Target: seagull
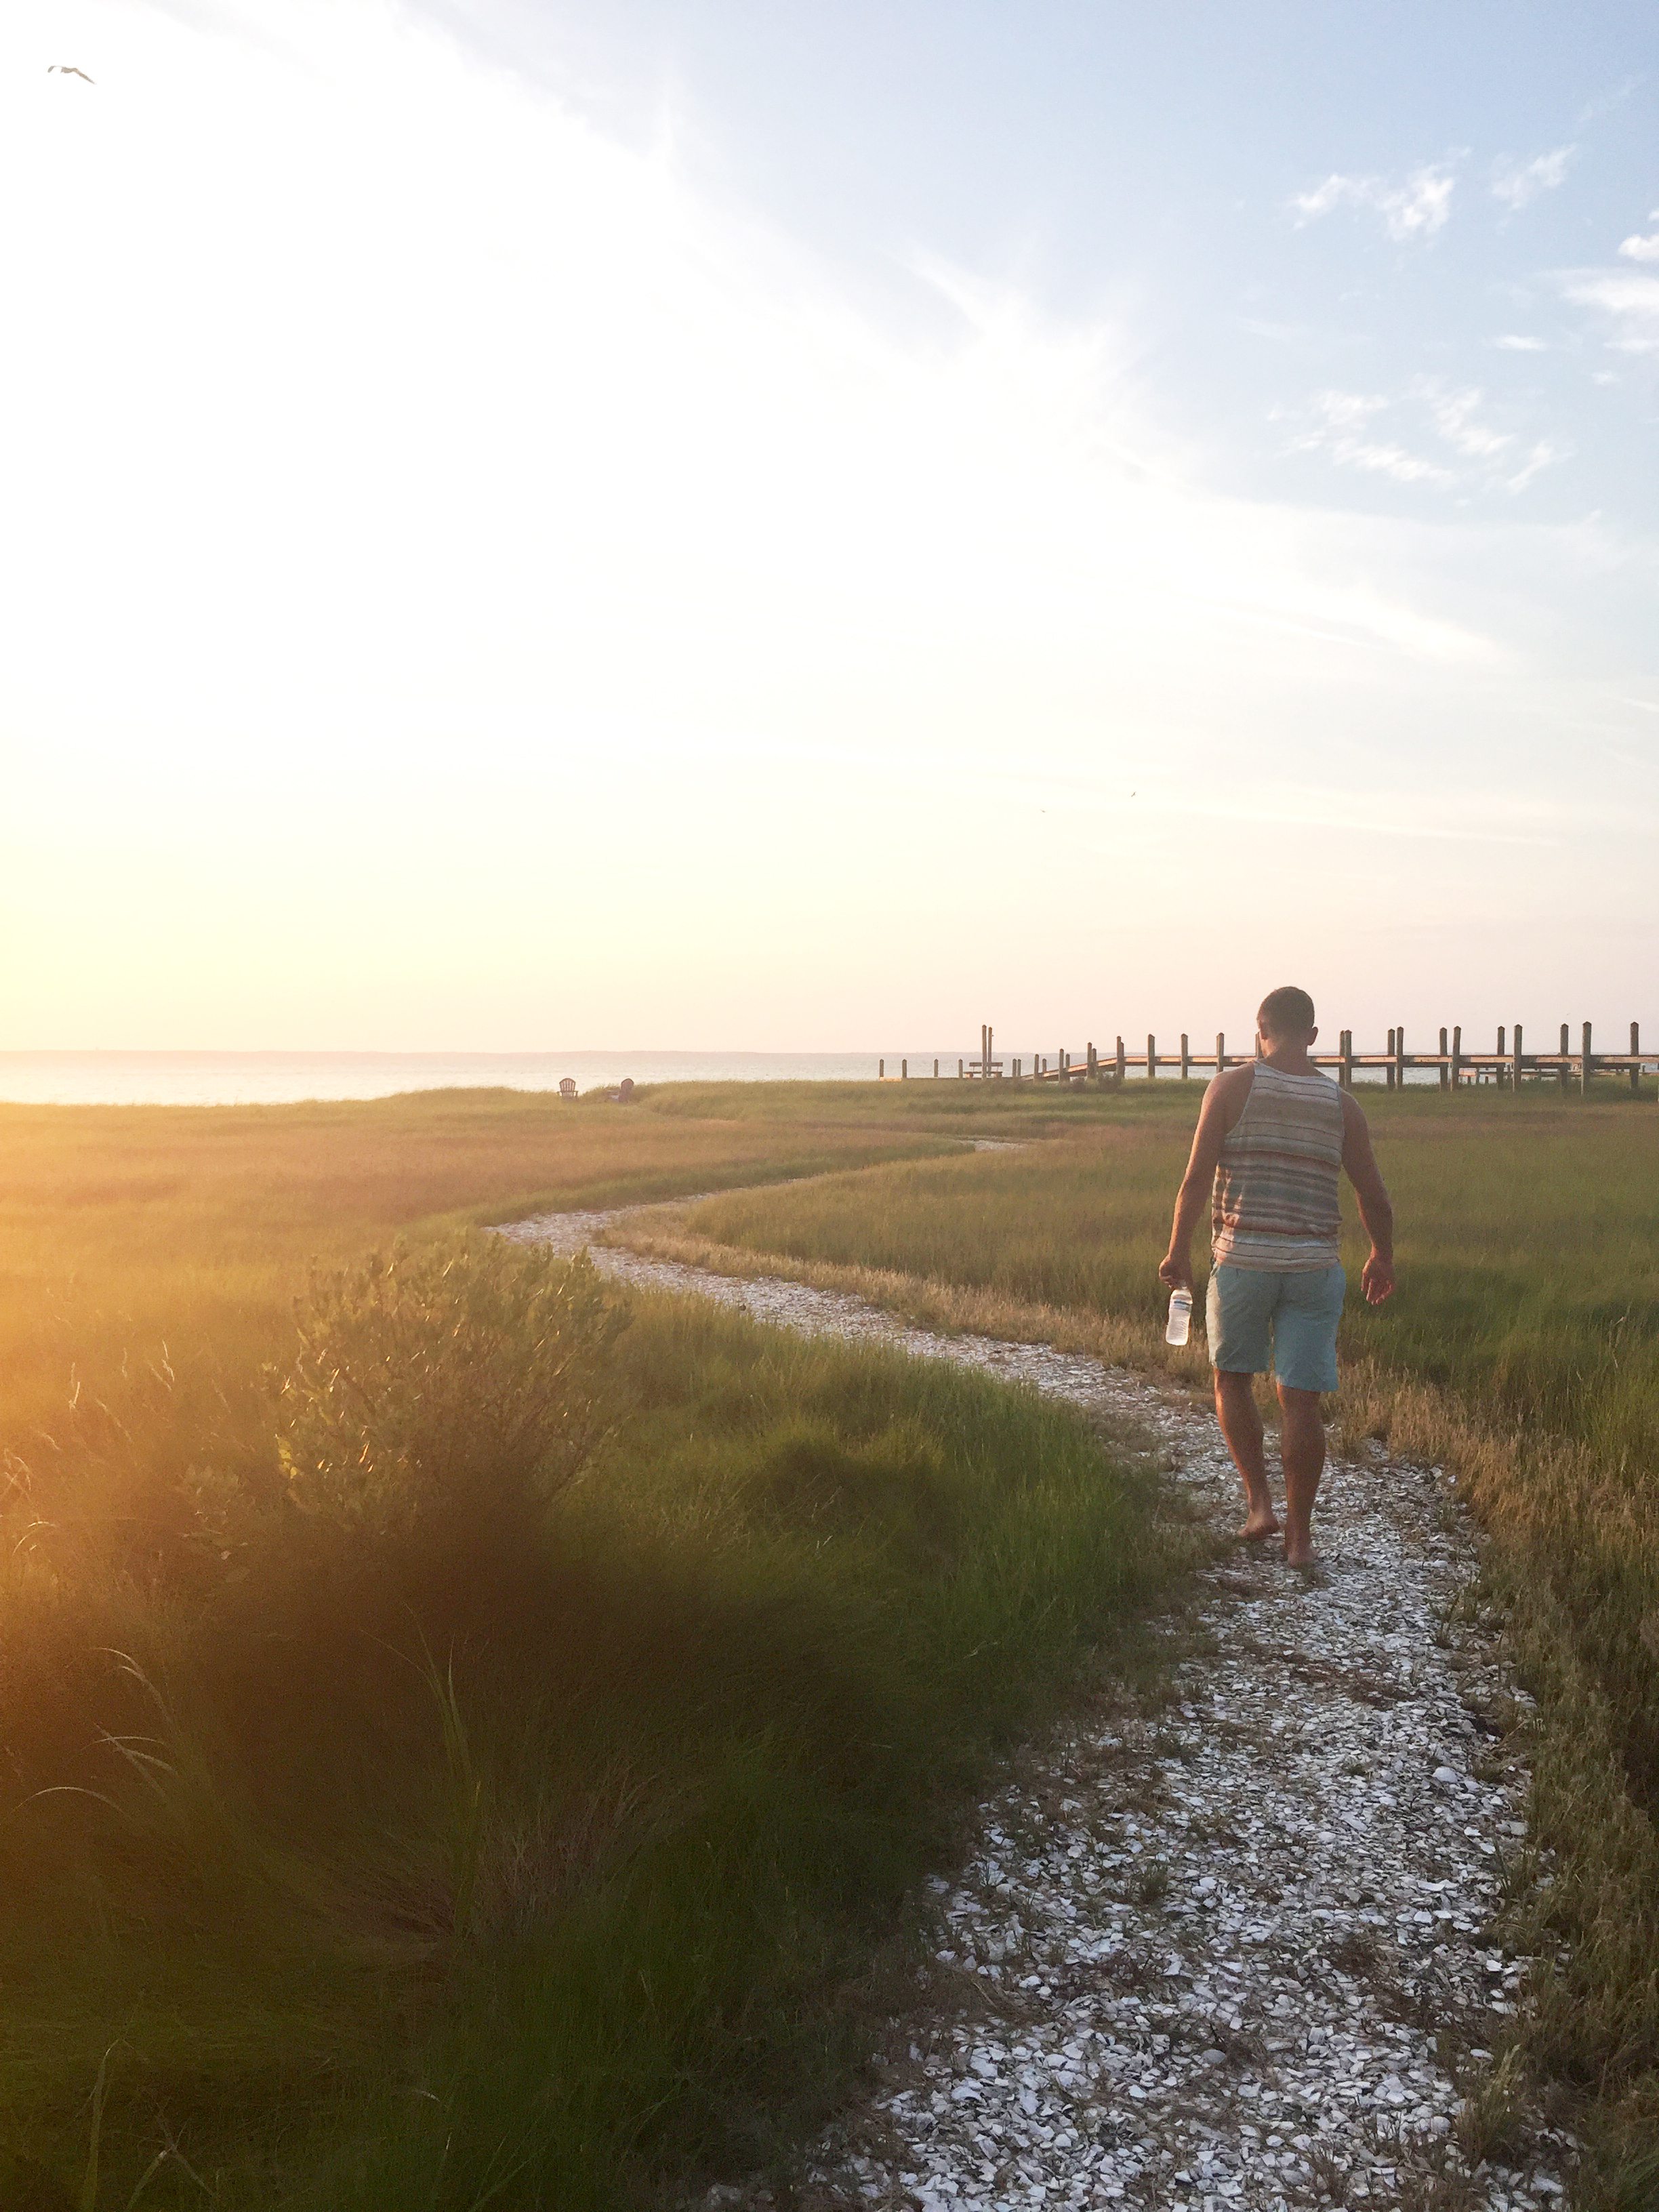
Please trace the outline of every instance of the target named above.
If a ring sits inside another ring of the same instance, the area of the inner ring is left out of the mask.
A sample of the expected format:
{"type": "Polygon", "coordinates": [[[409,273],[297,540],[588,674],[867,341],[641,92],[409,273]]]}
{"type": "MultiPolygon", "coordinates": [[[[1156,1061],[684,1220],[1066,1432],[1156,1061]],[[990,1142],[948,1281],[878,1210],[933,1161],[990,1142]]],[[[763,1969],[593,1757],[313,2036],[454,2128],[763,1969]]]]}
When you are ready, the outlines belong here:
{"type": "Polygon", "coordinates": [[[95,81],[90,78],[87,72],[75,65],[54,64],[47,66],[46,73],[59,73],[78,76],[89,84],[94,84],[95,81]]]}

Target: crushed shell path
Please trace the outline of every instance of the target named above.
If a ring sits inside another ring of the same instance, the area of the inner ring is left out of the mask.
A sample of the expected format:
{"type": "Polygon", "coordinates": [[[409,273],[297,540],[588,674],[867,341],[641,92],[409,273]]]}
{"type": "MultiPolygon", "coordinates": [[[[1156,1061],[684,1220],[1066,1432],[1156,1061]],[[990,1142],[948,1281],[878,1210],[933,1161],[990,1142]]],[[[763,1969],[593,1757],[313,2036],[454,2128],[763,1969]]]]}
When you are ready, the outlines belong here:
{"type": "MultiPolygon", "coordinates": [[[[1380,1458],[1331,1469],[1316,1523],[1327,1579],[1306,1583],[1271,1553],[1232,1549],[1201,1578],[1197,1624],[1182,1623],[1173,1702],[1062,1732],[980,1810],[971,1861],[937,1891],[936,1956],[879,2069],[881,2087],[817,2154],[802,2203],[921,2208],[1131,2204],[1170,2212],[1322,2205],[1535,2207],[1560,2200],[1572,2145],[1535,2124],[1498,2152],[1471,2122],[1528,1960],[1503,1953],[1487,1933],[1524,1851],[1524,1774],[1494,1754],[1504,1705],[1524,1705],[1485,1628],[1455,1617],[1476,1565],[1470,1531],[1438,1471],[1380,1458]]],[[[969,1364],[1154,1433],[1175,1482],[1224,1529],[1237,1526],[1239,1494],[1212,1421],[1093,1359],[1036,1346],[920,1332],[855,1298],[775,1280],[734,1280],[599,1246],[597,1263],[620,1279],[711,1297],[766,1321],[969,1364]]],[[[577,1249],[615,1215],[543,1216],[507,1233],[577,1249]]],[[[710,2203],[764,2203],[763,2194],[714,2191],[710,2203]]]]}

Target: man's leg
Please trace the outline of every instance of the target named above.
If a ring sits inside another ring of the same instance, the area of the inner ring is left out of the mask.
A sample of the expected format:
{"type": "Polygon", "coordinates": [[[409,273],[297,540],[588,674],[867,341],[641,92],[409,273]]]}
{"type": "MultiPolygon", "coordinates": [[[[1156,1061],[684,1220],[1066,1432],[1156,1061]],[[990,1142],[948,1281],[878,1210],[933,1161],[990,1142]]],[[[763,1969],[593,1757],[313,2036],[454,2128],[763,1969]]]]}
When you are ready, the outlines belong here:
{"type": "Polygon", "coordinates": [[[1263,1424],[1254,1395],[1254,1374],[1217,1369],[1214,1376],[1216,1406],[1223,1437],[1244,1484],[1248,1504],[1247,1519],[1241,1534],[1252,1540],[1276,1534],[1280,1525],[1274,1513],[1266,1473],[1263,1424]]]}
{"type": "Polygon", "coordinates": [[[1281,1412],[1281,1445],[1286,1498],[1285,1558],[1294,1566],[1310,1565],[1315,1559],[1310,1530],[1311,1516],[1325,1461],[1326,1442],[1318,1391],[1290,1387],[1281,1382],[1277,1387],[1281,1412]]]}
{"type": "Polygon", "coordinates": [[[1344,1298],[1345,1276],[1339,1262],[1328,1267],[1287,1275],[1275,1322],[1274,1366],[1281,1411],[1281,1443],[1286,1494],[1285,1559],[1294,1566],[1313,1564],[1310,1521],[1325,1459],[1325,1434],[1319,1407],[1320,1394],[1337,1389],[1336,1339],[1344,1298]]]}
{"type": "Polygon", "coordinates": [[[1249,1539],[1265,1538],[1279,1531],[1265,1469],[1262,1422],[1254,1395],[1254,1376],[1267,1370],[1270,1358],[1269,1316],[1277,1291],[1276,1278],[1257,1271],[1242,1269],[1224,1261],[1212,1267],[1206,1292],[1206,1331],[1214,1376],[1217,1412],[1223,1436],[1245,1486],[1249,1508],[1243,1534],[1249,1539]]]}

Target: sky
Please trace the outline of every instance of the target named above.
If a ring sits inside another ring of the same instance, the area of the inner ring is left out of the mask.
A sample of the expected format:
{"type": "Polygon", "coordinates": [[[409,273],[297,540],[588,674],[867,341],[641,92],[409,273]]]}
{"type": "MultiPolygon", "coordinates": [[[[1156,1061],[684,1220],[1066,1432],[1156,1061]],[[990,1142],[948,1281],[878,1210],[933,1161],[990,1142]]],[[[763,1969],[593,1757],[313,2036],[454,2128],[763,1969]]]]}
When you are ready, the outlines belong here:
{"type": "Polygon", "coordinates": [[[1658,1044],[1659,585],[1659,20],[1630,5],[944,0],[7,0],[0,52],[0,1048],[960,1050],[988,1019],[1008,1051],[1249,1026],[1265,988],[1303,982],[1332,1034],[1595,1024],[1611,1044],[1638,1018],[1658,1044]]]}

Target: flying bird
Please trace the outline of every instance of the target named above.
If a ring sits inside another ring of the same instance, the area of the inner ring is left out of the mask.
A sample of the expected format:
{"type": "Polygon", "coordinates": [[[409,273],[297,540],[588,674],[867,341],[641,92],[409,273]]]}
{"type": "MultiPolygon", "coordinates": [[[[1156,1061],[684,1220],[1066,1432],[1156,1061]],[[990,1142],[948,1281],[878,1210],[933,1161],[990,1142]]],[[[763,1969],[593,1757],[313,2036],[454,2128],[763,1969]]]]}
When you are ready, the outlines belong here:
{"type": "Polygon", "coordinates": [[[47,66],[47,73],[59,73],[75,76],[93,85],[94,82],[84,70],[75,65],[54,64],[47,66]]]}

